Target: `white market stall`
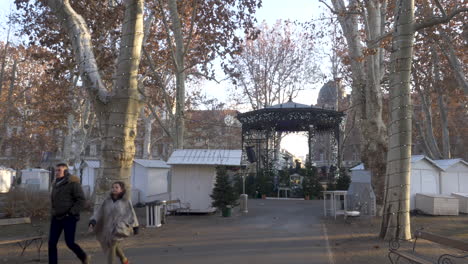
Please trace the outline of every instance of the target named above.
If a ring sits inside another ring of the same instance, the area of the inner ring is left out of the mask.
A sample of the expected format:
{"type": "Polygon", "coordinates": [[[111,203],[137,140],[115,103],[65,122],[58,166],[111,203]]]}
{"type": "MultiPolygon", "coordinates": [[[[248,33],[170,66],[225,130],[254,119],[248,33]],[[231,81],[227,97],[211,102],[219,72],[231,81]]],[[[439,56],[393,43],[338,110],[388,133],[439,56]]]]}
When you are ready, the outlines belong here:
{"type": "Polygon", "coordinates": [[[435,160],[435,163],[443,169],[440,173],[441,185],[441,193],[449,195],[452,193],[468,193],[468,163],[462,159],[457,159],[435,160]]]}
{"type": "Polygon", "coordinates": [[[440,194],[440,180],[439,175],[442,170],[434,161],[423,155],[413,155],[411,158],[411,163],[410,196],[410,209],[412,210],[417,208],[415,202],[417,193],[434,194],[440,194]]]}
{"type": "Polygon", "coordinates": [[[216,209],[211,206],[212,202],[211,195],[216,179],[216,166],[220,165],[231,166],[240,166],[242,151],[238,150],[208,149],[184,149],[182,150],[175,150],[172,154],[167,163],[172,166],[172,174],[170,186],[171,194],[171,199],[175,200],[179,199],[190,212],[198,212],[203,213],[214,212],[216,209]]]}
{"type": "Polygon", "coordinates": [[[51,180],[49,171],[44,169],[31,168],[29,169],[21,170],[21,186],[28,189],[40,191],[48,191],[50,187],[50,182],[51,180]]]}
{"type": "Polygon", "coordinates": [[[0,167],[0,193],[8,193],[13,183],[15,174],[16,174],[15,170],[8,168],[0,167]]]}
{"type": "Polygon", "coordinates": [[[94,189],[96,176],[98,175],[98,171],[100,166],[100,161],[98,160],[84,160],[84,163],[82,167],[82,172],[81,177],[82,185],[83,187],[88,186],[89,186],[89,190],[90,194],[93,193],[94,189]]]}
{"type": "MultiPolygon", "coordinates": [[[[411,210],[415,209],[415,199],[417,193],[436,194],[440,194],[440,178],[439,176],[442,169],[432,160],[423,155],[413,155],[411,158],[411,168],[410,191],[410,208],[411,210]]],[[[370,171],[365,170],[363,164],[360,164],[350,169],[351,173],[351,183],[356,182],[360,183],[371,182],[371,175],[370,171]]]]}
{"type": "Polygon", "coordinates": [[[132,195],[132,203],[144,203],[159,200],[169,200],[168,178],[170,167],[167,163],[161,160],[135,159],[132,170],[132,192],[135,196],[132,195]]]}

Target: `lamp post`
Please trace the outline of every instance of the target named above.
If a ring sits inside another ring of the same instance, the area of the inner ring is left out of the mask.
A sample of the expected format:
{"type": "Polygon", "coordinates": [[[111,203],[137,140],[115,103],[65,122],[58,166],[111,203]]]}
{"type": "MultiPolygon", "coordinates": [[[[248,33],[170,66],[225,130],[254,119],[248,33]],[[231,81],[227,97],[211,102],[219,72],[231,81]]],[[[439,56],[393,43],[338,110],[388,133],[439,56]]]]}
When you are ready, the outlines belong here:
{"type": "Polygon", "coordinates": [[[246,165],[244,164],[242,165],[241,166],[241,172],[243,193],[240,196],[240,206],[241,212],[246,213],[248,212],[247,205],[248,200],[248,196],[245,192],[245,187],[246,169],[246,165]]]}

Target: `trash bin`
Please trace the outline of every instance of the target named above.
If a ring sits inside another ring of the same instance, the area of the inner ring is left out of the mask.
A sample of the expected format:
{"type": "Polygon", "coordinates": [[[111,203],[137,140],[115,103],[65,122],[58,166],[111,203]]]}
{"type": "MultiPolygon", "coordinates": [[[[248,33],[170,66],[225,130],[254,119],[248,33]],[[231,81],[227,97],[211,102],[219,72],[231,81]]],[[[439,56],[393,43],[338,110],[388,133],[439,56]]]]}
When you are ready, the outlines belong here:
{"type": "Polygon", "coordinates": [[[161,222],[161,210],[163,207],[163,201],[157,200],[152,202],[146,203],[146,213],[147,211],[146,217],[147,223],[147,227],[160,227],[162,223],[161,222]]]}
{"type": "Polygon", "coordinates": [[[223,208],[222,211],[222,216],[225,217],[230,217],[232,213],[232,208],[230,207],[225,207],[227,208],[223,208]]]}
{"type": "Polygon", "coordinates": [[[247,213],[248,211],[248,195],[246,194],[241,194],[240,197],[240,211],[244,213],[247,213]]]}

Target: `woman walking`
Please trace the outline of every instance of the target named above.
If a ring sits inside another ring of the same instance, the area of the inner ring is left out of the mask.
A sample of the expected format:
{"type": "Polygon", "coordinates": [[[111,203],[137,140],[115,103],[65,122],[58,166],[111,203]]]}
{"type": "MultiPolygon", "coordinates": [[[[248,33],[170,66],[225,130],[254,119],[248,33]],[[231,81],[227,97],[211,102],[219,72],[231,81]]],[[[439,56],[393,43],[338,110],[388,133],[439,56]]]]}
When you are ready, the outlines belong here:
{"type": "Polygon", "coordinates": [[[138,231],[138,221],[133,207],[129,199],[126,194],[125,183],[118,181],[113,183],[110,195],[102,204],[98,210],[96,210],[89,223],[90,230],[95,232],[97,239],[100,243],[103,250],[107,255],[108,264],[113,264],[116,254],[118,256],[122,264],[129,264],[128,259],[126,258],[120,245],[120,241],[124,238],[130,236],[132,232],[137,235],[138,231]]]}

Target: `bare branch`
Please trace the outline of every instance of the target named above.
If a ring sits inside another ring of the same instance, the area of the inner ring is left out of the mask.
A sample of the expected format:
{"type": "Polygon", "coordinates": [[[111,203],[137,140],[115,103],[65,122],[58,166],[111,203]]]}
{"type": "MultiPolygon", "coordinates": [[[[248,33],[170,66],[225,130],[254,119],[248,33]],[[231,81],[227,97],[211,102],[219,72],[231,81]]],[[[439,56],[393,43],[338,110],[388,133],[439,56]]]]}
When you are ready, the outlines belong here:
{"type": "Polygon", "coordinates": [[[171,50],[171,55],[174,65],[176,65],[176,59],[174,47],[170,38],[170,33],[169,35],[170,29],[168,25],[167,19],[164,13],[164,9],[162,4],[161,1],[158,0],[159,7],[162,19],[163,24],[165,29],[167,33],[166,36],[166,41],[170,50],[171,50]]]}
{"type": "Polygon", "coordinates": [[[417,24],[414,27],[414,31],[418,31],[429,27],[445,23],[447,23],[454,17],[459,14],[463,12],[467,12],[468,10],[468,8],[461,8],[453,11],[448,15],[444,17],[433,18],[433,19],[417,24]]]}
{"type": "MultiPolygon", "coordinates": [[[[429,27],[441,24],[447,23],[455,16],[463,12],[467,12],[468,8],[461,8],[453,11],[447,16],[443,17],[436,17],[427,21],[420,23],[419,23],[414,26],[414,30],[415,32],[429,27]]],[[[394,31],[390,31],[376,38],[377,39],[366,41],[369,43],[373,45],[392,35],[394,31]]]]}
{"type": "Polygon", "coordinates": [[[151,58],[145,48],[143,48],[143,52],[148,62],[153,75],[159,87],[160,87],[163,94],[166,106],[172,118],[173,118],[172,113],[170,110],[170,101],[169,96],[166,91],[165,86],[160,75],[157,71],[155,66],[151,58]]]}
{"type": "Polygon", "coordinates": [[[441,12],[443,16],[443,17],[447,17],[447,15],[445,11],[439,1],[440,0],[434,0],[435,4],[441,12]]]}
{"type": "Polygon", "coordinates": [[[333,14],[341,16],[346,15],[362,15],[362,12],[354,11],[342,11],[338,12],[335,10],[330,6],[323,0],[319,0],[319,2],[323,3],[333,14]]]}
{"type": "Polygon", "coordinates": [[[199,72],[195,72],[191,74],[193,75],[200,76],[212,81],[214,81],[219,84],[223,81],[229,79],[229,77],[227,77],[221,80],[217,80],[217,79],[206,74],[204,74],[199,72]]]}
{"type": "Polygon", "coordinates": [[[82,16],[76,13],[68,1],[52,0],[47,1],[48,6],[52,9],[60,21],[64,22],[63,28],[66,28],[73,47],[75,59],[78,66],[83,83],[91,92],[96,94],[99,100],[105,104],[108,100],[109,94],[101,78],[93,50],[92,51],[91,35],[86,22],[82,16]]]}
{"type": "Polygon", "coordinates": [[[323,0],[319,0],[319,2],[323,3],[333,14],[338,14],[338,12],[337,12],[323,0]]]}
{"type": "Polygon", "coordinates": [[[192,13],[190,29],[188,39],[186,44],[185,45],[186,48],[184,52],[183,56],[187,56],[186,55],[189,49],[192,39],[193,31],[195,23],[196,16],[196,12],[198,7],[198,2],[199,1],[195,0],[193,4],[193,9],[192,13]]]}
{"type": "Polygon", "coordinates": [[[152,114],[155,118],[158,123],[166,134],[166,135],[170,137],[173,142],[175,141],[174,137],[171,134],[162,122],[162,121],[157,114],[151,104],[147,101],[146,103],[152,114]]]}

